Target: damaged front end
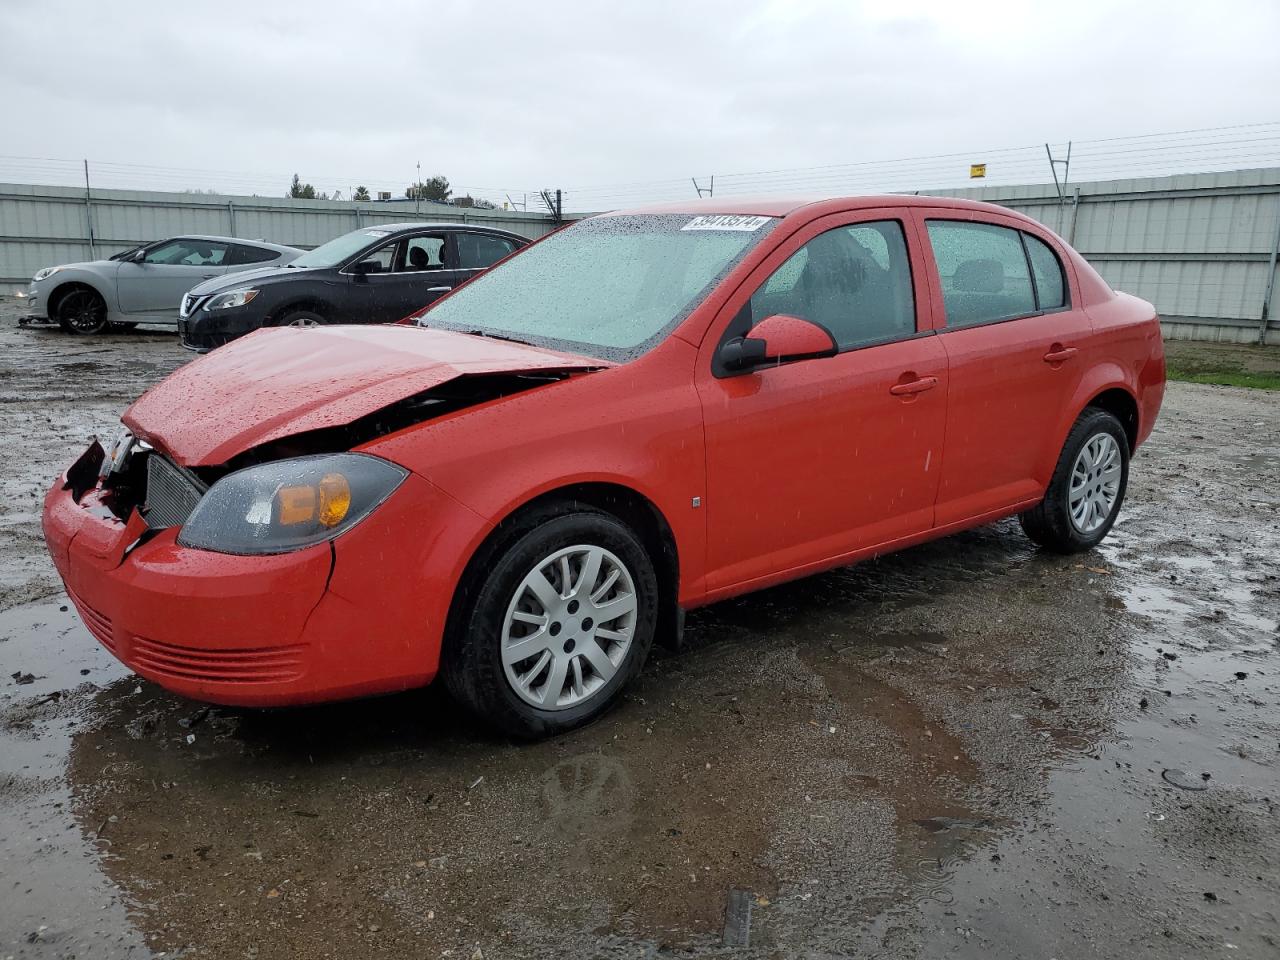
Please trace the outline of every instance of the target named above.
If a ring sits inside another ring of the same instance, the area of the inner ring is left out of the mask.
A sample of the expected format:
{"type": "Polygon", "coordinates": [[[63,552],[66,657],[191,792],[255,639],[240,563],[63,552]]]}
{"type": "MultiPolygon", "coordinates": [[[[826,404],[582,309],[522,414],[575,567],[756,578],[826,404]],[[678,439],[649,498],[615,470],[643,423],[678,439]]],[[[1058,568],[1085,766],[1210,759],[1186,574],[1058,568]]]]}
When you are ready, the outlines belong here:
{"type": "Polygon", "coordinates": [[[347,423],[291,434],[244,450],[222,464],[188,467],[125,428],[106,452],[96,439],[67,472],[65,483],[77,504],[90,489],[100,487],[100,503],[117,519],[127,522],[136,509],[150,532],[185,525],[209,491],[222,479],[254,467],[299,459],[344,454],[368,442],[459,411],[564,380],[572,373],[539,371],[528,373],[492,373],[465,375],[430,388],[347,423]]]}

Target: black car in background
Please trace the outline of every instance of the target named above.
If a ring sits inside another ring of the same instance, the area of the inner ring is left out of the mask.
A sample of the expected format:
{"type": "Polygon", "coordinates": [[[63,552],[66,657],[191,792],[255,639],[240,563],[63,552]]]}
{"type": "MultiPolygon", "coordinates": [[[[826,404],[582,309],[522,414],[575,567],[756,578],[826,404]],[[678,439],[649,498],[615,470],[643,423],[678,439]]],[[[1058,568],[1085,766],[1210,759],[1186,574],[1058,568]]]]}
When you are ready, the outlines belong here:
{"type": "Polygon", "coordinates": [[[285,267],[254,270],[202,282],[183,296],[177,325],[183,346],[204,352],[264,326],[397,322],[531,241],[510,232],[464,223],[405,223],[373,226],[354,230],[298,257],[285,267]]]}

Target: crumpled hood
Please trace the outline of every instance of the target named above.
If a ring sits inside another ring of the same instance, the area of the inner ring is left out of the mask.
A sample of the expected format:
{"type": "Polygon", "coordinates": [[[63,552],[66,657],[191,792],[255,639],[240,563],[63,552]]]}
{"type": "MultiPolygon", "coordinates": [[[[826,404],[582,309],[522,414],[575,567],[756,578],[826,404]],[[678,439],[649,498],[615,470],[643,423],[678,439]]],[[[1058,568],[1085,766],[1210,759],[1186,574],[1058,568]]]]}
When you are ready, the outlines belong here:
{"type": "Polygon", "coordinates": [[[235,341],[183,366],[138,399],[121,419],[134,434],[158,446],[185,466],[217,465],[250,448],[285,437],[322,428],[341,426],[465,374],[589,370],[613,365],[607,361],[487,338],[418,327],[392,325],[265,329],[235,341]]]}

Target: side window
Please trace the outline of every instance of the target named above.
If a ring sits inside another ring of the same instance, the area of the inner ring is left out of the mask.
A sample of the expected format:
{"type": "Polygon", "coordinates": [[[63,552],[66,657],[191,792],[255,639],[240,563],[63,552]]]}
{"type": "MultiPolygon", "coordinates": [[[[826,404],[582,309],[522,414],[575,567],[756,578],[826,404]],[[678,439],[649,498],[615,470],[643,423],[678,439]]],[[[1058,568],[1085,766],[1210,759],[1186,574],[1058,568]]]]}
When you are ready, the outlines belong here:
{"type": "Polygon", "coordinates": [[[1028,255],[1031,262],[1038,297],[1039,309],[1044,310],[1053,310],[1065,306],[1066,302],[1064,275],[1061,264],[1056,254],[1047,244],[1030,234],[1023,233],[1028,255]]]}
{"type": "Polygon", "coordinates": [[[274,250],[237,244],[233,246],[229,256],[229,263],[233,266],[271,262],[279,258],[280,253],[274,250]]]}
{"type": "Polygon", "coordinates": [[[774,314],[787,314],[817,322],[831,331],[841,349],[915,334],[916,320],[909,262],[902,226],[898,221],[880,221],[836,228],[815,237],[783,263],[755,293],[749,302],[753,325],[774,314]]]}
{"type": "Polygon", "coordinates": [[[442,235],[414,236],[407,243],[404,271],[438,270],[444,267],[444,255],[445,239],[442,235]]]}
{"type": "Polygon", "coordinates": [[[398,241],[393,241],[360,257],[358,262],[362,264],[370,264],[363,271],[367,273],[386,273],[392,270],[394,262],[394,256],[398,241]]]}
{"type": "Polygon", "coordinates": [[[513,252],[515,248],[515,242],[504,238],[480,234],[463,232],[456,235],[460,269],[484,269],[513,252]]]}
{"type": "Polygon", "coordinates": [[[977,325],[1035,313],[1036,307],[1027,260],[1018,231],[990,224],[962,221],[928,220],[928,234],[941,279],[947,326],[952,328],[977,325]]]}
{"type": "Polygon", "coordinates": [[[194,239],[178,239],[163,244],[149,251],[144,258],[144,263],[160,265],[203,266],[216,266],[223,265],[227,254],[227,245],[219,242],[194,239]]]}

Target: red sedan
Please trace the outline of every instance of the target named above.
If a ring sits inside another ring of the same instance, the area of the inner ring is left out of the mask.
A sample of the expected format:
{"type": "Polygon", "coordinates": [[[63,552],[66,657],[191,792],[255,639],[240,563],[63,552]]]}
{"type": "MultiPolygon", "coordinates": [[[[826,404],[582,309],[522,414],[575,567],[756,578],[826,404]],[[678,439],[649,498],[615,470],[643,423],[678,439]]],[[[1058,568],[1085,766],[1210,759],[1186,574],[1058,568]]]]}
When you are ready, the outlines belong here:
{"type": "Polygon", "coordinates": [[[1163,346],[1152,305],[1111,289],[1080,256],[1041,224],[997,206],[923,197],[870,197],[809,202],[715,200],[592,217],[539,242],[435,304],[411,326],[262,330],[181,368],[124,413],[125,432],[109,452],[94,444],[48,491],[44,511],[45,540],[88,630],[135,672],[194,699],[241,705],[294,704],[420,687],[440,674],[458,701],[503,730],[530,737],[566,730],[600,713],[641,669],[653,641],[678,637],[684,610],[1017,514],[1031,539],[1053,551],[1083,551],[1100,542],[1115,521],[1125,493],[1130,456],[1152,431],[1164,389],[1163,346]]]}

